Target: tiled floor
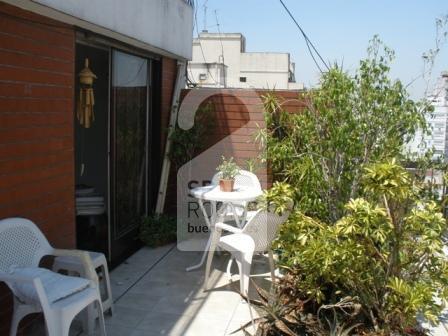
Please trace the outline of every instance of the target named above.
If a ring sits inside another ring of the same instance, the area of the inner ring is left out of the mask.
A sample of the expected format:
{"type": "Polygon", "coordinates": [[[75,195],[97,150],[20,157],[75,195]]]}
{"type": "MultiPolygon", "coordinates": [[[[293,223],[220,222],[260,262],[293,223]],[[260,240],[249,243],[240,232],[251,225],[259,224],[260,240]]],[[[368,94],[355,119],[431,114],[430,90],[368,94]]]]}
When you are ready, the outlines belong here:
{"type": "MultiPolygon", "coordinates": [[[[143,249],[111,273],[111,278],[114,294],[116,299],[114,316],[106,319],[107,330],[109,336],[122,335],[136,336],[149,335],[192,335],[196,336],[223,335],[228,335],[250,320],[249,306],[244,302],[236,290],[238,286],[238,276],[234,275],[234,281],[231,285],[223,271],[228,257],[223,255],[215,257],[214,268],[211,279],[212,290],[206,292],[202,290],[204,275],[204,268],[186,273],[185,268],[197,262],[200,257],[200,253],[190,252],[180,252],[174,245],[157,250],[143,249]],[[126,274],[132,273],[137,269],[140,275],[132,278],[126,274]],[[154,264],[154,253],[163,257],[154,264]],[[148,266],[145,272],[142,267],[142,263],[148,266]]],[[[256,262],[253,271],[268,272],[262,262],[256,262]]],[[[267,285],[267,281],[263,277],[258,279],[267,285]]],[[[234,335],[244,335],[240,332],[234,335]]]]}
{"type": "MultiPolygon", "coordinates": [[[[156,249],[143,248],[111,272],[111,282],[115,303],[113,316],[106,315],[107,336],[143,336],[166,335],[216,336],[229,335],[250,320],[249,306],[243,301],[237,291],[239,287],[238,276],[234,275],[230,285],[224,270],[228,258],[225,254],[214,258],[214,268],[211,279],[212,289],[206,292],[202,290],[204,275],[204,268],[189,272],[184,271],[186,267],[196,263],[200,258],[200,253],[192,252],[179,252],[174,244],[156,249]]],[[[262,257],[253,263],[252,274],[263,274],[253,278],[258,284],[266,288],[270,285],[267,263],[262,257]]],[[[443,315],[443,324],[432,328],[432,336],[448,336],[448,312],[443,315]]],[[[84,336],[79,321],[74,321],[69,336],[84,336]]],[[[36,324],[32,336],[45,335],[44,326],[41,322],[36,324]]],[[[256,297],[252,287],[250,297],[256,297]]],[[[241,331],[232,335],[243,336],[241,331]]],[[[248,330],[254,335],[253,330],[248,330]]],[[[256,312],[252,310],[255,317],[256,312]]]]}
{"type": "MultiPolygon", "coordinates": [[[[185,268],[198,262],[201,254],[197,252],[181,252],[173,245],[155,249],[143,248],[118,267],[111,272],[111,283],[115,303],[113,316],[106,315],[107,336],[142,336],[165,335],[219,336],[230,334],[244,324],[251,320],[249,306],[245,303],[237,292],[239,288],[238,275],[233,274],[233,280],[230,284],[224,271],[228,259],[228,255],[215,256],[211,278],[212,290],[203,292],[204,268],[186,273],[185,268]]],[[[270,283],[267,262],[262,256],[254,261],[253,272],[264,276],[254,278],[257,283],[268,288],[270,283]]],[[[74,322],[70,331],[71,336],[83,335],[79,321],[74,322]]],[[[44,329],[41,323],[36,325],[33,336],[44,335],[44,329]]],[[[244,332],[239,332],[232,335],[242,336],[244,332]]],[[[232,273],[237,273],[235,264],[232,273]]],[[[257,296],[252,291],[251,296],[257,296]]]]}

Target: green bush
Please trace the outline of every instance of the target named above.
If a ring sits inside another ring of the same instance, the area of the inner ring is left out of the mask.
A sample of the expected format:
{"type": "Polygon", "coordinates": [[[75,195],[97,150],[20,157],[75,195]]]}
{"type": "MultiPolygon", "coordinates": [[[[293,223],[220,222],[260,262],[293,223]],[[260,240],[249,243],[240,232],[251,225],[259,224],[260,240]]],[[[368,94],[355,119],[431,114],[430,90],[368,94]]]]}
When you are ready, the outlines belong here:
{"type": "Polygon", "coordinates": [[[402,156],[404,144],[411,139],[419,128],[426,130],[425,116],[433,110],[427,101],[416,102],[410,99],[405,86],[399,81],[394,81],[389,78],[390,64],[393,58],[393,52],[386,48],[381,52],[382,43],[376,37],[371,43],[369,57],[361,62],[359,68],[354,77],[336,65],[322,75],[319,88],[305,93],[300,97],[300,101],[305,105],[303,110],[297,113],[289,113],[282,108],[282,103],[272,93],[264,96],[266,128],[259,131],[257,139],[265,145],[264,160],[268,162],[276,180],[287,182],[295,188],[295,203],[304,213],[322,220],[337,221],[345,212],[344,206],[350,199],[360,196],[359,186],[363,167],[370,163],[402,156]]]}
{"type": "Polygon", "coordinates": [[[416,326],[418,314],[435,323],[443,307],[443,300],[448,300],[448,264],[443,255],[443,236],[446,232],[447,225],[438,206],[432,201],[419,199],[419,187],[405,169],[392,161],[372,165],[366,168],[362,181],[362,189],[366,197],[351,200],[345,205],[347,214],[335,223],[325,223],[309,217],[300,212],[295,213],[287,225],[282,228],[281,238],[275,246],[283,251],[282,260],[288,268],[301,270],[297,285],[301,292],[321,303],[335,302],[344,297],[357,297],[362,307],[361,312],[366,326],[371,326],[377,330],[402,331],[416,326]]]}
{"type": "Polygon", "coordinates": [[[291,114],[283,110],[282,103],[272,93],[264,96],[266,129],[260,130],[257,139],[266,145],[264,160],[271,166],[275,181],[285,182],[292,187],[296,210],[282,228],[274,247],[280,252],[280,263],[287,271],[279,286],[284,288],[284,279],[292,279],[295,288],[280,291],[281,300],[299,302],[305,315],[314,314],[314,321],[321,321],[319,314],[323,307],[332,307],[347,299],[360,305],[359,313],[350,319],[353,325],[361,323],[356,332],[383,335],[416,333],[418,315],[435,322],[448,296],[448,267],[442,249],[446,223],[434,198],[417,174],[411,176],[399,162],[406,162],[404,146],[416,133],[417,129],[428,130],[425,118],[433,109],[427,101],[416,102],[410,99],[404,84],[389,79],[390,65],[394,54],[375,37],[369,49],[369,57],[361,62],[359,69],[353,77],[335,65],[321,77],[320,88],[306,93],[300,99],[305,102],[303,111],[291,114]]]}
{"type": "Polygon", "coordinates": [[[214,126],[213,117],[213,106],[210,102],[201,106],[196,113],[194,125],[191,129],[187,130],[180,129],[178,126],[171,130],[169,137],[172,142],[168,157],[171,162],[174,166],[176,170],[186,163],[190,161],[204,149],[207,143],[206,139],[207,135],[213,133],[214,126]]]}
{"type": "Polygon", "coordinates": [[[140,227],[140,232],[139,236],[140,240],[150,247],[156,247],[165,245],[171,243],[176,242],[177,236],[177,231],[176,218],[171,216],[162,214],[158,216],[154,215],[148,216],[143,218],[140,227]]]}

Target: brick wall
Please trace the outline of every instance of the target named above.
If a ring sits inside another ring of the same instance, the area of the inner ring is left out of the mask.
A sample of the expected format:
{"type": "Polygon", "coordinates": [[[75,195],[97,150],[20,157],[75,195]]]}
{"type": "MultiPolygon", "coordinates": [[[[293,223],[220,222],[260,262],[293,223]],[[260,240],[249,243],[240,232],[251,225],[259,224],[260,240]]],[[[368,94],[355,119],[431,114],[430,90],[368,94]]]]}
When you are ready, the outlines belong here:
{"type": "MultiPolygon", "coordinates": [[[[73,128],[74,90],[75,32],[74,28],[46,18],[0,2],[0,219],[13,216],[27,217],[38,225],[54,247],[71,248],[75,246],[74,180],[74,133],[73,128]]],[[[160,91],[161,153],[163,153],[166,137],[166,129],[169,122],[172,97],[177,71],[176,60],[163,57],[161,63],[161,78],[162,86],[160,91]]],[[[7,335],[11,316],[11,296],[5,285],[0,282],[0,335],[7,335]]],[[[27,325],[26,320],[21,326],[27,325]]]]}
{"type": "MultiPolygon", "coordinates": [[[[205,146],[203,150],[206,150],[224,138],[239,130],[240,135],[232,136],[232,140],[224,155],[228,157],[233,156],[238,163],[243,167],[248,159],[257,158],[259,151],[257,146],[253,140],[253,135],[257,131],[259,126],[263,127],[263,107],[260,103],[260,99],[254,98],[252,90],[240,89],[236,90],[222,90],[222,94],[212,96],[201,104],[202,107],[206,104],[211,104],[212,108],[212,114],[210,117],[214,126],[209,131],[204,138],[205,146]],[[244,132],[240,131],[244,125],[244,132]]],[[[294,113],[299,111],[304,107],[303,102],[299,98],[299,91],[274,91],[281,101],[284,109],[288,112],[294,113]]],[[[165,203],[165,212],[176,215],[176,185],[177,173],[172,166],[168,184],[167,199],[165,203]]],[[[258,172],[257,174],[264,188],[270,185],[271,181],[271,175],[258,172]]],[[[256,93],[260,98],[269,91],[263,90],[257,90],[256,93]]],[[[184,97],[192,90],[183,90],[182,97],[184,97]]],[[[194,90],[208,90],[199,88],[194,90]]]]}
{"type": "MultiPolygon", "coordinates": [[[[27,217],[37,223],[53,246],[60,247],[75,247],[73,126],[74,40],[74,29],[43,17],[0,3],[0,218],[15,216],[27,217]]],[[[3,284],[0,288],[0,335],[5,335],[9,327],[11,302],[11,297],[3,284]]]]}

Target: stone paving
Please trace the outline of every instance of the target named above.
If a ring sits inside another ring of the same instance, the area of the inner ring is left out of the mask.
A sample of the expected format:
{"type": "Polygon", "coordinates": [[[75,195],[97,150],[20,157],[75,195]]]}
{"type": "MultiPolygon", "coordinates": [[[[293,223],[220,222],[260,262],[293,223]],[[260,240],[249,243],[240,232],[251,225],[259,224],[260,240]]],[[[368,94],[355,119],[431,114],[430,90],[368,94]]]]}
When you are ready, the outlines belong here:
{"type": "MultiPolygon", "coordinates": [[[[201,256],[200,252],[180,252],[174,244],[156,249],[143,248],[111,272],[111,284],[115,303],[113,316],[106,314],[106,330],[108,336],[146,336],[161,335],[214,336],[229,335],[246,323],[251,321],[249,307],[239,294],[239,279],[235,263],[231,283],[225,273],[225,268],[229,255],[215,255],[211,278],[211,290],[203,292],[204,267],[187,273],[185,268],[198,262],[201,256]]],[[[258,257],[253,264],[253,274],[262,274],[253,278],[257,283],[267,289],[270,285],[267,260],[263,257],[258,257]]],[[[75,320],[70,331],[70,336],[84,336],[80,322],[75,320]]],[[[32,336],[45,335],[45,330],[42,321],[38,321],[33,328],[32,336]]],[[[244,332],[237,332],[232,335],[242,336],[244,332]]],[[[250,297],[257,296],[252,289],[250,297]]],[[[253,328],[248,331],[254,333],[253,328]]],[[[255,317],[257,312],[252,311],[255,317]]]]}
{"type": "MultiPolygon", "coordinates": [[[[211,277],[212,289],[206,292],[202,290],[204,278],[204,268],[186,273],[185,268],[197,262],[200,258],[200,253],[192,252],[179,252],[175,246],[170,246],[154,250],[144,248],[112,272],[111,277],[114,295],[116,299],[114,316],[106,318],[107,331],[109,336],[122,335],[134,336],[171,335],[192,335],[196,336],[221,335],[228,335],[250,320],[249,306],[244,302],[236,290],[239,286],[237,274],[233,276],[233,280],[230,284],[228,279],[224,272],[228,257],[224,255],[215,257],[214,270],[211,277]]],[[[269,285],[264,276],[268,277],[267,270],[259,259],[254,268],[266,272],[257,281],[269,285]]],[[[244,335],[240,332],[233,335],[244,335]]]]}
{"type": "MultiPolygon", "coordinates": [[[[228,255],[215,255],[211,282],[211,291],[203,291],[204,268],[186,273],[185,268],[199,261],[201,254],[197,252],[181,252],[173,245],[155,249],[143,248],[111,272],[111,284],[115,303],[113,316],[106,315],[107,336],[148,336],[161,335],[214,336],[229,335],[250,320],[249,306],[242,299],[238,293],[239,286],[237,270],[233,269],[234,274],[230,283],[224,271],[228,255]]],[[[262,256],[253,261],[252,274],[259,274],[252,278],[264,288],[269,288],[270,284],[267,262],[262,256]]],[[[442,322],[438,327],[430,327],[433,336],[448,336],[448,309],[442,317],[442,322]]],[[[74,321],[70,331],[70,336],[84,336],[79,321],[74,321]]],[[[38,321],[33,329],[32,336],[45,335],[45,330],[42,321],[38,321]]],[[[252,287],[250,297],[256,297],[252,287]]],[[[243,336],[241,331],[232,335],[243,336]]],[[[254,330],[248,330],[253,334],[254,330]]],[[[255,317],[256,312],[252,310],[255,317]]]]}

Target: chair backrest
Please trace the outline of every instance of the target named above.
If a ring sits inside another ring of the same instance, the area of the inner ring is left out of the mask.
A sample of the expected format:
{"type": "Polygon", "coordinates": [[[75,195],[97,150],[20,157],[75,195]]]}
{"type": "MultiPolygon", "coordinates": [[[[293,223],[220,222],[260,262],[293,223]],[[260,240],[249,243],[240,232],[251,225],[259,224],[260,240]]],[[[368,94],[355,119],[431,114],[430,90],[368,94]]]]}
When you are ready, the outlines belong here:
{"type": "MultiPolygon", "coordinates": [[[[259,180],[256,175],[248,171],[244,170],[240,170],[238,174],[235,178],[235,182],[234,187],[236,188],[240,187],[253,188],[257,190],[262,190],[259,180]]],[[[212,184],[214,185],[218,185],[221,175],[220,171],[213,176],[212,180],[212,184]]]]}
{"type": "Polygon", "coordinates": [[[28,219],[20,218],[7,218],[0,221],[0,271],[5,272],[9,272],[12,265],[20,267],[37,267],[43,256],[51,254],[52,248],[45,237],[35,224],[28,219]]]}
{"type": "Polygon", "coordinates": [[[290,211],[286,211],[279,215],[277,213],[266,210],[258,210],[255,214],[247,223],[243,228],[242,232],[252,237],[255,243],[255,252],[263,252],[267,251],[270,247],[273,241],[276,237],[278,231],[280,227],[289,217],[290,211]]]}

